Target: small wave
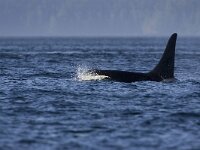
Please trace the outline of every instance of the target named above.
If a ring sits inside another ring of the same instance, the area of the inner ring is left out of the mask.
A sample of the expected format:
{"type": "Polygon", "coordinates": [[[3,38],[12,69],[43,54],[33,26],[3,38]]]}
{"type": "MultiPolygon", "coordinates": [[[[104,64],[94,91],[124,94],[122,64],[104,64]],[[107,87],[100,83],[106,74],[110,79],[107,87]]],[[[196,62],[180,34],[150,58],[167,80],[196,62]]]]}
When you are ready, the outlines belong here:
{"type": "Polygon", "coordinates": [[[171,114],[171,116],[174,116],[188,118],[200,118],[200,114],[196,112],[179,112],[171,114]]]}
{"type": "Polygon", "coordinates": [[[96,80],[100,80],[110,78],[107,76],[103,75],[99,75],[91,71],[89,71],[89,69],[85,67],[79,67],[77,70],[77,79],[80,81],[96,80]]]}
{"type": "Polygon", "coordinates": [[[22,58],[20,54],[11,53],[7,53],[1,52],[0,54],[0,58],[7,59],[21,59],[22,58]]]}

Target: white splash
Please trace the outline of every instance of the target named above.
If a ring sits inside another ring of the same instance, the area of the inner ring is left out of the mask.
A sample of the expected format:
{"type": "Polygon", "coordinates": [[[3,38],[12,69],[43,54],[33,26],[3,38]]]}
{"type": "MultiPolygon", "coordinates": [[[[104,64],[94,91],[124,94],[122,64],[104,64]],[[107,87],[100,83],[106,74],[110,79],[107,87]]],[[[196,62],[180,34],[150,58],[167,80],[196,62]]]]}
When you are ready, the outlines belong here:
{"type": "Polygon", "coordinates": [[[110,77],[103,75],[99,75],[95,73],[89,72],[89,69],[85,67],[78,67],[77,72],[77,79],[80,81],[95,80],[100,80],[105,79],[110,77]]]}

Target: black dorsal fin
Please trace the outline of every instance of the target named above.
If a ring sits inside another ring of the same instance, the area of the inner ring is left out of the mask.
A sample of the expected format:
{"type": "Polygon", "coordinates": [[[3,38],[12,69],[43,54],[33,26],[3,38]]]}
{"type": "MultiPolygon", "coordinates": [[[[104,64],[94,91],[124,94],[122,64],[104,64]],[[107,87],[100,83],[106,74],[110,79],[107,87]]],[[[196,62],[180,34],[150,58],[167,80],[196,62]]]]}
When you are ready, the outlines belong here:
{"type": "Polygon", "coordinates": [[[156,75],[158,75],[163,79],[175,78],[174,77],[174,66],[175,54],[175,50],[177,35],[177,33],[173,33],[175,34],[172,34],[168,41],[166,48],[163,55],[162,56],[162,57],[159,62],[156,66],[150,73],[152,73],[156,75]]]}

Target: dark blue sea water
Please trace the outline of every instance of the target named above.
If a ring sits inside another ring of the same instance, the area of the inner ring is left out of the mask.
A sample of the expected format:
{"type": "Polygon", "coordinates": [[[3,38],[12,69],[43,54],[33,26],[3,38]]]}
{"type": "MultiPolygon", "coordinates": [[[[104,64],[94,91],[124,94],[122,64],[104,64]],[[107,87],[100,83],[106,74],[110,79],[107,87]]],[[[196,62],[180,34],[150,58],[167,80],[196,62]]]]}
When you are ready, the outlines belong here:
{"type": "Polygon", "coordinates": [[[92,68],[105,69],[114,69],[145,72],[151,70],[158,62],[163,52],[168,39],[167,38],[0,38],[0,150],[36,150],[66,149],[104,150],[109,149],[119,150],[124,149],[149,150],[162,149],[160,150],[179,149],[187,150],[194,149],[200,149],[200,38],[178,38],[177,44],[176,55],[175,76],[177,80],[173,82],[146,82],[124,83],[116,82],[105,80],[82,80],[84,77],[84,71],[92,68]]]}

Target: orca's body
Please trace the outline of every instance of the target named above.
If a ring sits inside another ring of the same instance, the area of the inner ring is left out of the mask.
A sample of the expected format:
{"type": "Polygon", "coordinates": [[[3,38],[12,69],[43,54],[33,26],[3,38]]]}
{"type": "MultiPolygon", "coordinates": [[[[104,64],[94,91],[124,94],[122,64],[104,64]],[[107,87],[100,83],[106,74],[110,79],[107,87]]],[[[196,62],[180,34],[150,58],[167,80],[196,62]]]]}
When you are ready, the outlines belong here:
{"type": "Polygon", "coordinates": [[[108,78],[108,79],[121,82],[127,82],[146,81],[157,81],[157,82],[169,79],[173,79],[174,77],[174,64],[175,54],[175,50],[177,35],[175,32],[174,34],[172,34],[167,44],[166,48],[162,57],[156,67],[151,71],[147,73],[129,72],[125,71],[111,70],[90,70],[89,72],[99,75],[107,76],[108,78]]]}

